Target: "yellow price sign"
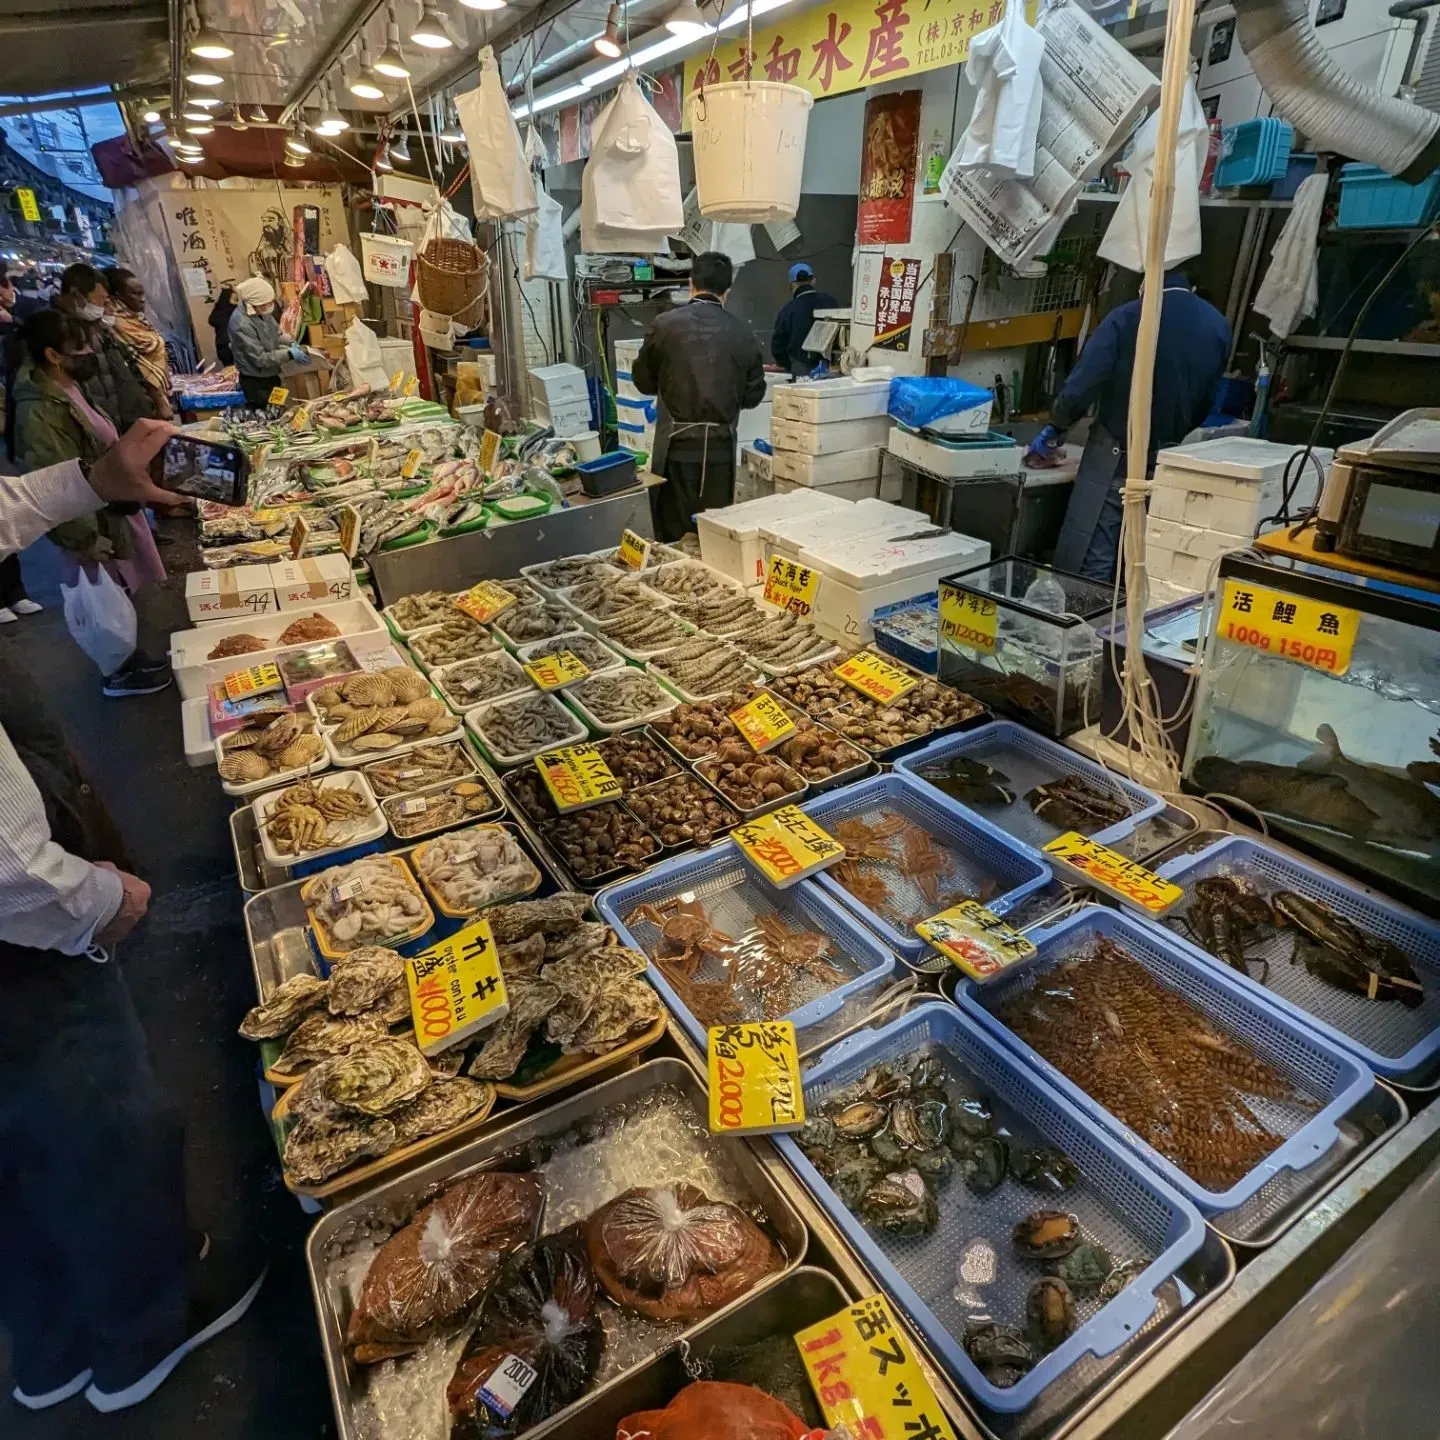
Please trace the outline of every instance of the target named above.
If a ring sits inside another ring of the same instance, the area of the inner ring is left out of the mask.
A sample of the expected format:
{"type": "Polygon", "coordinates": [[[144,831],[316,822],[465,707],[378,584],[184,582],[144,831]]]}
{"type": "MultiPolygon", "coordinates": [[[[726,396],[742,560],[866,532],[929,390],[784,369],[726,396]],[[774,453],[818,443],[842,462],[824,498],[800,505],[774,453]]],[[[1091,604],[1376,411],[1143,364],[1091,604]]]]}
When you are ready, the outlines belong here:
{"type": "Polygon", "coordinates": [[[395,393],[400,391],[405,379],[405,375],[403,370],[397,370],[390,378],[387,389],[391,393],[395,393]]]}
{"type": "Polygon", "coordinates": [[[849,1435],[879,1440],[957,1440],[885,1297],[875,1294],[794,1335],[794,1339],[827,1422],[831,1428],[845,1427],[849,1435]]]}
{"type": "Polygon", "coordinates": [[[482,438],[478,463],[479,469],[487,474],[493,470],[498,457],[502,438],[499,432],[489,429],[485,429],[482,434],[482,438]]]}
{"type": "Polygon", "coordinates": [[[796,725],[779,700],[767,692],[763,692],[753,700],[730,712],[730,718],[741,735],[756,753],[765,753],[795,733],[796,725]]]}
{"type": "Polygon", "coordinates": [[[1358,611],[1234,579],[1226,579],[1216,614],[1215,637],[1336,675],[1344,675],[1349,668],[1360,621],[1358,611]]]}
{"type": "Polygon", "coordinates": [[[1153,914],[1162,914],[1183,897],[1183,889],[1159,876],[1141,864],[1075,831],[1054,838],[1042,848],[1046,857],[1078,873],[1085,882],[1110,893],[1122,901],[1139,906],[1153,914]]]}
{"type": "Polygon", "coordinates": [[[626,528],[622,534],[618,549],[618,559],[622,566],[637,571],[643,570],[648,562],[653,542],[626,528]]]}
{"type": "Polygon", "coordinates": [[[357,509],[351,505],[343,505],[336,510],[336,518],[341,550],[348,558],[353,559],[357,553],[361,528],[361,518],[357,509]]]}
{"type": "Polygon", "coordinates": [[[1023,935],[975,900],[967,899],[915,925],[916,932],[972,979],[982,982],[993,978],[1014,965],[1035,955],[1036,947],[1023,935]]]}
{"type": "Polygon", "coordinates": [[[289,536],[288,542],[291,560],[298,560],[303,553],[310,531],[309,523],[302,513],[296,513],[289,536]]]}
{"type": "Polygon", "coordinates": [[[272,388],[268,397],[269,406],[282,407],[289,401],[289,388],[278,386],[272,388]]]}
{"type": "Polygon", "coordinates": [[[481,918],[406,961],[406,979],[417,1046],[426,1057],[444,1051],[503,1018],[509,1012],[508,996],[489,922],[481,918]]]}
{"type": "Polygon", "coordinates": [[[767,603],[792,613],[801,619],[808,619],[813,613],[821,577],[813,568],[802,565],[781,555],[773,555],[770,560],[765,579],[764,599],[767,603]]]}
{"type": "Polygon", "coordinates": [[[411,375],[405,381],[403,388],[403,395],[407,398],[411,398],[418,394],[420,386],[420,380],[418,375],[411,375]]]}
{"type": "Polygon", "coordinates": [[[454,602],[457,608],[480,623],[488,623],[516,603],[518,597],[494,581],[483,581],[474,586],[454,602]]]}
{"type": "Polygon", "coordinates": [[[591,672],[589,667],[569,650],[563,650],[557,653],[538,656],[524,662],[523,669],[541,691],[552,691],[575,683],[588,677],[591,672]]]}
{"type": "Polygon", "coordinates": [[[27,187],[19,187],[15,192],[23,220],[33,223],[39,223],[42,218],[34,190],[27,187]]]}
{"type": "Polygon", "coordinates": [[[785,889],[809,875],[836,863],[844,857],[845,848],[795,805],[789,805],[736,827],[731,834],[742,853],[773,886],[785,889]]]}
{"type": "Polygon", "coordinates": [[[265,663],[224,676],[223,685],[227,696],[232,702],[251,696],[277,691],[284,687],[278,667],[272,663],[265,663]]]}
{"type": "Polygon", "coordinates": [[[919,677],[898,667],[871,651],[861,651],[835,667],[833,673],[862,694],[884,705],[892,703],[919,683],[919,677]]]}
{"type": "Polygon", "coordinates": [[[564,813],[620,798],[624,788],[610,770],[596,747],[585,744],[542,753],[534,762],[557,809],[564,813]]]}
{"type": "Polygon", "coordinates": [[[997,610],[994,600],[968,591],[956,590],[942,583],[939,590],[940,633],[942,638],[985,654],[994,654],[997,638],[997,610]]]}
{"type": "Polygon", "coordinates": [[[402,478],[410,479],[415,477],[423,461],[423,452],[418,448],[412,448],[407,454],[402,464],[400,473],[402,478]]]}
{"type": "Polygon", "coordinates": [[[787,1021],[761,1021],[711,1027],[708,1031],[709,1127],[712,1133],[736,1134],[775,1133],[799,1129],[805,1122],[804,1101],[794,1024],[787,1021]]]}
{"type": "Polygon", "coordinates": [[[309,423],[309,406],[303,405],[293,412],[290,421],[291,430],[300,431],[306,429],[309,423]]]}

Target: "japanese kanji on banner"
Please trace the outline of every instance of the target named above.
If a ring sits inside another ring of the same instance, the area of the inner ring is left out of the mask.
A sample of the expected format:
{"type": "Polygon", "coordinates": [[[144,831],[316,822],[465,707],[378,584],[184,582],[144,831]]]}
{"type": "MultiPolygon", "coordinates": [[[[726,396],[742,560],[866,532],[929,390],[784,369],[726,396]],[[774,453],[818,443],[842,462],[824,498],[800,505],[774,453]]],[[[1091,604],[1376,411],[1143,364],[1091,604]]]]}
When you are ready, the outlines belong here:
{"type": "Polygon", "coordinates": [[[921,261],[917,258],[896,257],[886,260],[882,265],[876,305],[874,348],[907,351],[910,344],[917,294],[921,273],[921,261]]]}
{"type": "Polygon", "coordinates": [[[911,216],[918,150],[921,103],[921,91],[911,90],[869,97],[865,104],[857,226],[858,244],[885,243],[905,244],[911,240],[911,216]]]}

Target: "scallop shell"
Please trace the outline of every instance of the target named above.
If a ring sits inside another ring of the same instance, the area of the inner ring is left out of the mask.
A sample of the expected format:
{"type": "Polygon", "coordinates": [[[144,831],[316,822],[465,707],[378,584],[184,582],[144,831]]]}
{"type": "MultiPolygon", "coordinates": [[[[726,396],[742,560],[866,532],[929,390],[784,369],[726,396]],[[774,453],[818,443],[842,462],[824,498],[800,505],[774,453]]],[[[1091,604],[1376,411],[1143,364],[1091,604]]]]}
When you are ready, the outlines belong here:
{"type": "Polygon", "coordinates": [[[372,732],[358,735],[348,743],[351,751],[366,752],[376,752],[390,749],[403,742],[403,737],[387,732],[372,732]]]}
{"type": "Polygon", "coordinates": [[[318,736],[306,734],[298,737],[282,751],[278,757],[278,764],[285,769],[292,769],[308,765],[322,756],[325,752],[324,742],[318,736]]]}
{"type": "Polygon", "coordinates": [[[389,681],[379,674],[362,673],[348,678],[341,687],[344,699],[355,705],[383,707],[393,703],[394,693],[389,681]]]}
{"type": "Polygon", "coordinates": [[[357,707],[342,702],[324,709],[324,718],[328,723],[337,724],[357,713],[357,707]]]}
{"type": "Polygon", "coordinates": [[[357,711],[342,721],[334,735],[335,742],[342,745],[351,743],[358,737],[373,729],[384,712],[379,708],[368,708],[357,711]]]}
{"type": "Polygon", "coordinates": [[[312,692],[316,705],[323,709],[328,710],[341,703],[343,699],[339,685],[328,685],[312,692]]]}
{"type": "Polygon", "coordinates": [[[271,766],[264,756],[257,753],[251,748],[226,757],[219,762],[218,769],[222,779],[231,783],[246,783],[265,778],[271,771],[271,766]]]}
{"type": "Polygon", "coordinates": [[[418,672],[406,666],[389,667],[377,674],[389,682],[395,701],[403,704],[429,695],[429,684],[418,672]]]}
{"type": "Polygon", "coordinates": [[[424,733],[428,724],[427,720],[411,717],[406,715],[386,727],[385,733],[407,738],[413,737],[424,733]]]}
{"type": "Polygon", "coordinates": [[[406,713],[411,717],[428,723],[447,714],[447,708],[443,702],[431,696],[427,695],[410,701],[405,707],[406,713]]]}
{"type": "Polygon", "coordinates": [[[403,706],[388,706],[381,709],[373,725],[368,728],[378,732],[389,730],[399,722],[403,722],[408,716],[407,707],[403,706]]]}
{"type": "Polygon", "coordinates": [[[449,733],[458,727],[458,720],[454,716],[442,714],[429,723],[426,729],[426,734],[432,736],[441,736],[449,733]]]}
{"type": "Polygon", "coordinates": [[[257,742],[261,737],[262,731],[247,728],[232,733],[225,736],[222,741],[222,748],[227,754],[256,746],[257,742]]]}

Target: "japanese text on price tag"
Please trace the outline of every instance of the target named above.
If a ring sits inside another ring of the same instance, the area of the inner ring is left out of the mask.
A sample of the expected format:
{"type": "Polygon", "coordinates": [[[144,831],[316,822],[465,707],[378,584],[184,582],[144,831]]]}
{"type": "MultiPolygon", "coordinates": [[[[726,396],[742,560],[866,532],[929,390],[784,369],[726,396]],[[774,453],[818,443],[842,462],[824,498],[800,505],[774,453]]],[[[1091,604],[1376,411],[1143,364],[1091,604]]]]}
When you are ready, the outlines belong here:
{"type": "Polygon", "coordinates": [[[795,724],[778,699],[767,692],[763,692],[753,700],[731,712],[730,717],[740,734],[757,754],[767,752],[794,734],[795,724]]]}
{"type": "Polygon", "coordinates": [[[227,697],[232,701],[280,690],[284,686],[278,668],[271,662],[232,673],[224,678],[223,684],[227,697]]]}
{"type": "Polygon", "coordinates": [[[501,443],[501,434],[493,430],[487,429],[483,431],[479,457],[479,468],[484,472],[488,473],[493,470],[497,460],[501,443]]]}
{"type": "Polygon", "coordinates": [[[878,1293],[796,1334],[794,1338],[828,1425],[845,1426],[850,1435],[870,1440],[955,1440],[954,1432],[910,1348],[909,1341],[901,1336],[888,1302],[878,1293]]]}
{"type": "Polygon", "coordinates": [[[282,407],[288,402],[289,392],[286,387],[272,387],[268,397],[268,405],[278,407],[282,407]]]}
{"type": "Polygon", "coordinates": [[[622,534],[618,549],[619,564],[627,568],[638,571],[643,570],[648,561],[653,542],[626,528],[622,534]]]}
{"type": "Polygon", "coordinates": [[[406,962],[406,979],[410,994],[412,1018],[418,1047],[426,1056],[441,1052],[500,1019],[508,1012],[508,998],[488,920],[479,919],[406,962]]]}
{"type": "Polygon", "coordinates": [[[764,599],[767,603],[791,612],[801,619],[809,618],[813,612],[821,575],[811,567],[801,565],[781,555],[773,555],[770,561],[765,580],[764,599]]]}
{"type": "Polygon", "coordinates": [[[895,666],[871,651],[861,651],[833,668],[836,675],[861,693],[887,706],[919,683],[919,677],[895,666]]]}
{"type": "Polygon", "coordinates": [[[524,662],[523,667],[534,683],[543,691],[552,691],[575,683],[589,676],[590,668],[569,650],[564,650],[557,653],[538,656],[524,662]]]}
{"type": "Polygon", "coordinates": [[[1172,907],[1185,893],[1182,888],[1160,877],[1139,863],[1072,830],[1044,845],[1044,856],[1080,873],[1087,882],[1111,893],[1121,900],[1137,905],[1154,914],[1162,913],[1172,907]]]}
{"type": "Polygon", "coordinates": [[[410,479],[415,477],[424,458],[422,450],[413,447],[407,454],[401,468],[401,478],[410,479]]]}
{"type": "Polygon", "coordinates": [[[708,1032],[709,1124],[712,1133],[776,1133],[800,1128],[806,1119],[794,1025],[787,1021],[763,1021],[711,1027],[708,1032]]]}
{"type": "Polygon", "coordinates": [[[289,537],[289,552],[292,560],[297,560],[301,558],[310,532],[310,526],[304,515],[296,512],[289,537]]]}
{"type": "Polygon", "coordinates": [[[518,602],[517,597],[495,581],[482,581],[454,601],[456,607],[480,623],[487,623],[518,602]]]}
{"type": "Polygon", "coordinates": [[[975,900],[968,899],[915,925],[916,932],[972,979],[983,982],[1037,953],[1033,943],[975,900]]]}
{"type": "Polygon", "coordinates": [[[357,553],[361,527],[361,519],[358,511],[353,505],[342,505],[335,511],[339,535],[341,549],[347,558],[353,559],[357,553]]]}
{"type": "Polygon", "coordinates": [[[731,834],[742,853],[773,886],[784,888],[844,858],[845,848],[797,807],[787,806],[736,827],[731,834]]]}
{"type": "Polygon", "coordinates": [[[1360,620],[1357,611],[1233,579],[1226,579],[1216,615],[1215,637],[1340,676],[1348,671],[1360,620]]]}
{"type": "Polygon", "coordinates": [[[587,745],[570,747],[542,753],[534,762],[558,810],[563,813],[619,798],[623,788],[606,764],[596,747],[587,745]]]}
{"type": "Polygon", "coordinates": [[[982,653],[993,653],[996,647],[997,629],[997,613],[994,601],[968,591],[958,590],[942,582],[939,588],[940,631],[943,638],[982,653]]]}

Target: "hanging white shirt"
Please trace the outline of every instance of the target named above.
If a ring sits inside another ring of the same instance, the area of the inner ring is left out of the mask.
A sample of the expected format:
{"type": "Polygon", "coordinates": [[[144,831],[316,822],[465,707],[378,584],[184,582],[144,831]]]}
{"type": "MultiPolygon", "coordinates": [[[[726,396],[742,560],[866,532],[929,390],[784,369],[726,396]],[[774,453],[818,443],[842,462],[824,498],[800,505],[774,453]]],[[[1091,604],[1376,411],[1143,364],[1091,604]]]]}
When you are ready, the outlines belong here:
{"type": "Polygon", "coordinates": [[[979,90],[974,110],[953,163],[960,170],[986,167],[1024,180],[1035,176],[1035,150],[1043,92],[1040,70],[1045,50],[1045,38],[1025,20],[1021,0],[1011,0],[1001,22],[971,39],[965,75],[979,90]]]}

